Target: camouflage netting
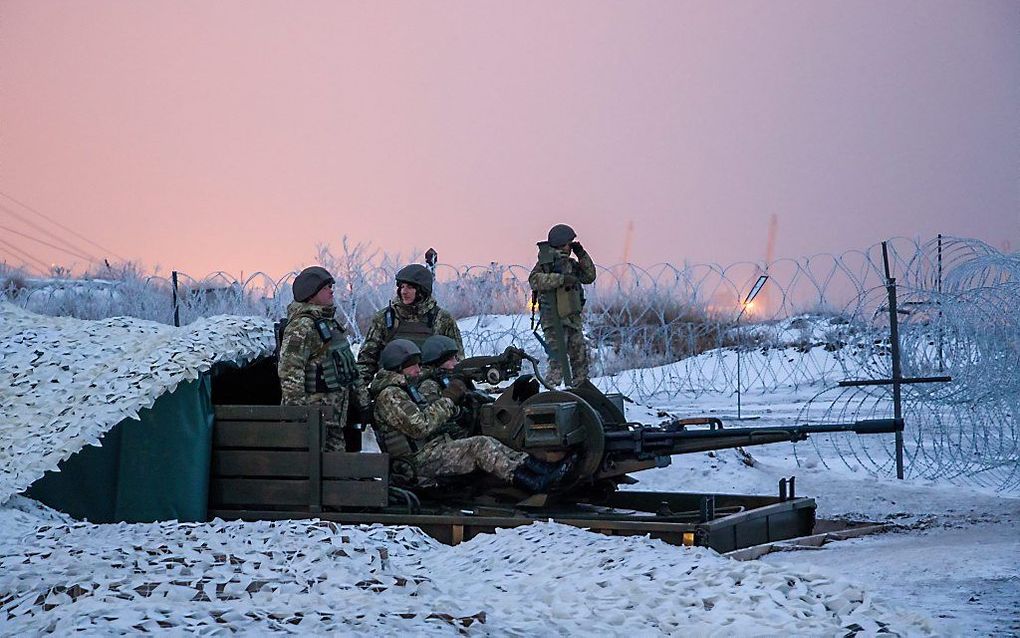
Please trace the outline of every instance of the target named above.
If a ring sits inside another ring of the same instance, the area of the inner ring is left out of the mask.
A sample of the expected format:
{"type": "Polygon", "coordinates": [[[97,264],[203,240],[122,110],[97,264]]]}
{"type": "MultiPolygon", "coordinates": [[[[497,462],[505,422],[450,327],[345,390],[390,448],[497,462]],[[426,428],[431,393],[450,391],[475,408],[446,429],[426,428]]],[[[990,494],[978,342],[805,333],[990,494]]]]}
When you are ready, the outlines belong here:
{"type": "Polygon", "coordinates": [[[169,631],[194,635],[279,632],[300,634],[523,635],[682,633],[725,636],[739,634],[933,636],[931,619],[883,603],[862,586],[811,571],[796,571],[766,563],[733,561],[704,548],[679,548],[639,537],[609,537],[557,524],[537,524],[481,536],[455,547],[442,546],[412,527],[342,526],[313,520],[245,523],[97,525],[46,519],[26,508],[0,510],[0,525],[10,533],[0,536],[0,620],[9,632],[132,634],[142,631],[169,631]]]}
{"type": "Polygon", "coordinates": [[[3,410],[0,425],[0,502],[23,490],[85,445],[95,445],[103,434],[126,418],[137,418],[138,411],[151,406],[160,395],[173,391],[180,382],[196,379],[218,361],[244,362],[273,351],[272,324],[263,318],[228,316],[209,317],[180,328],[129,317],[118,317],[97,321],[37,315],[0,301],[0,404],[3,410]]]}

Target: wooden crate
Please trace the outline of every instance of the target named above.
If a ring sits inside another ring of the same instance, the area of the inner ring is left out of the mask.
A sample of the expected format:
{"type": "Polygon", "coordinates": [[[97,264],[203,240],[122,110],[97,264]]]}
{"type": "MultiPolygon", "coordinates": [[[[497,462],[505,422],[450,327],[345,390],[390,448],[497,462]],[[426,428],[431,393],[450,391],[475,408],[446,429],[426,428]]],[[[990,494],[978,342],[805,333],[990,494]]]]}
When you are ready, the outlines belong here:
{"type": "Polygon", "coordinates": [[[272,510],[314,514],[322,512],[324,507],[331,509],[386,506],[388,498],[388,454],[321,452],[322,420],[318,407],[292,406],[215,406],[215,419],[210,477],[209,508],[211,515],[220,516],[247,510],[272,510]]]}

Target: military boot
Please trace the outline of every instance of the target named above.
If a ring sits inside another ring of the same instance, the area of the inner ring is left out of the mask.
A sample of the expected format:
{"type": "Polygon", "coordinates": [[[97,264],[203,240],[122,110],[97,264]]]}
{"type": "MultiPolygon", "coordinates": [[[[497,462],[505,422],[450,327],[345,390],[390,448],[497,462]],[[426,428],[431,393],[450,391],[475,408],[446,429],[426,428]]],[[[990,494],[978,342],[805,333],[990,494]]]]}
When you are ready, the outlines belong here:
{"type": "Polygon", "coordinates": [[[530,456],[514,471],[514,485],[522,489],[538,493],[545,492],[559,484],[567,475],[573,467],[575,456],[571,455],[558,462],[552,464],[530,456]]]}
{"type": "Polygon", "coordinates": [[[514,471],[512,479],[513,486],[528,492],[535,493],[544,493],[548,490],[552,482],[549,474],[534,474],[525,464],[521,464],[514,471]]]}
{"type": "Polygon", "coordinates": [[[533,456],[528,456],[524,462],[524,466],[528,468],[533,473],[537,475],[542,475],[550,473],[556,468],[557,464],[544,461],[533,456]]]}

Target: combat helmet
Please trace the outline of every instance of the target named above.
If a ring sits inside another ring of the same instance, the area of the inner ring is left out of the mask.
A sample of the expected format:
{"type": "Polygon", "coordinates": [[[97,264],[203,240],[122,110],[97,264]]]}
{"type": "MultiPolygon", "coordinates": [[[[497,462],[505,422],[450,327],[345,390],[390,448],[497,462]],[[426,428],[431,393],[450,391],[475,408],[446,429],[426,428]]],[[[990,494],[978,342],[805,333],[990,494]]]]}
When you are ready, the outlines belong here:
{"type": "Polygon", "coordinates": [[[458,353],[459,349],[456,340],[444,335],[431,335],[424,342],[421,349],[421,360],[422,364],[436,366],[440,365],[450,357],[458,353]]]}
{"type": "Polygon", "coordinates": [[[384,369],[394,372],[399,372],[409,365],[412,365],[420,360],[421,356],[421,351],[415,343],[406,339],[395,339],[386,345],[381,352],[379,362],[384,369]]]}
{"type": "Polygon", "coordinates": [[[413,285],[421,291],[423,298],[431,295],[433,288],[433,274],[429,269],[420,264],[410,264],[397,271],[395,278],[397,283],[407,283],[413,285]]]}
{"type": "Polygon", "coordinates": [[[320,266],[311,266],[303,270],[297,275],[292,284],[293,296],[296,302],[306,302],[314,296],[323,288],[334,283],[334,279],[330,273],[324,268],[320,266]]]}
{"type": "Polygon", "coordinates": [[[576,233],[569,225],[563,224],[557,224],[551,228],[548,234],[548,244],[554,247],[561,247],[566,245],[573,241],[576,237],[576,233]]]}

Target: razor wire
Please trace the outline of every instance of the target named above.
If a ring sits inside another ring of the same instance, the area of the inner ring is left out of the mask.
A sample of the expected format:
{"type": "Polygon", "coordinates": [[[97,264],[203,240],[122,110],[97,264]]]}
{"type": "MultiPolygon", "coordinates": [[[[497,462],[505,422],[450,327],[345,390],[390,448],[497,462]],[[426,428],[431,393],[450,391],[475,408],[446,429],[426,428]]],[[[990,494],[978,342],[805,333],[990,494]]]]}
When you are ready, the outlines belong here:
{"type": "MultiPolygon", "coordinates": [[[[880,243],[867,249],[763,263],[599,266],[596,284],[586,287],[585,330],[591,356],[591,373],[602,390],[622,392],[636,401],[658,404],[676,397],[730,396],[738,392],[762,398],[777,392],[806,395],[797,419],[816,423],[891,417],[891,387],[837,388],[844,379],[886,379],[891,377],[888,308],[880,243]],[[754,303],[744,306],[744,297],[761,274],[769,277],[754,303]]],[[[1017,421],[1020,374],[1020,321],[1014,309],[1020,299],[1020,253],[1005,254],[978,240],[941,237],[925,242],[901,238],[887,241],[892,274],[897,281],[902,370],[904,377],[950,375],[951,383],[903,386],[907,475],[1016,490],[1020,487],[1020,445],[1017,421]]],[[[261,272],[239,279],[221,271],[199,278],[178,274],[177,307],[170,278],[131,271],[104,277],[34,281],[0,276],[3,299],[38,313],[96,319],[125,314],[172,325],[176,309],[181,325],[218,313],[281,318],[290,302],[294,271],[278,279],[261,272]]],[[[535,335],[528,266],[493,264],[482,266],[437,265],[434,293],[440,304],[460,320],[467,354],[493,354],[513,344],[544,360],[547,356],[535,335]]],[[[321,248],[317,261],[336,276],[335,302],[356,343],[361,341],[373,314],[394,298],[394,274],[404,263],[386,255],[381,259],[345,241],[339,257],[321,248]]],[[[825,462],[891,475],[892,437],[814,437],[814,447],[825,462]]]]}

